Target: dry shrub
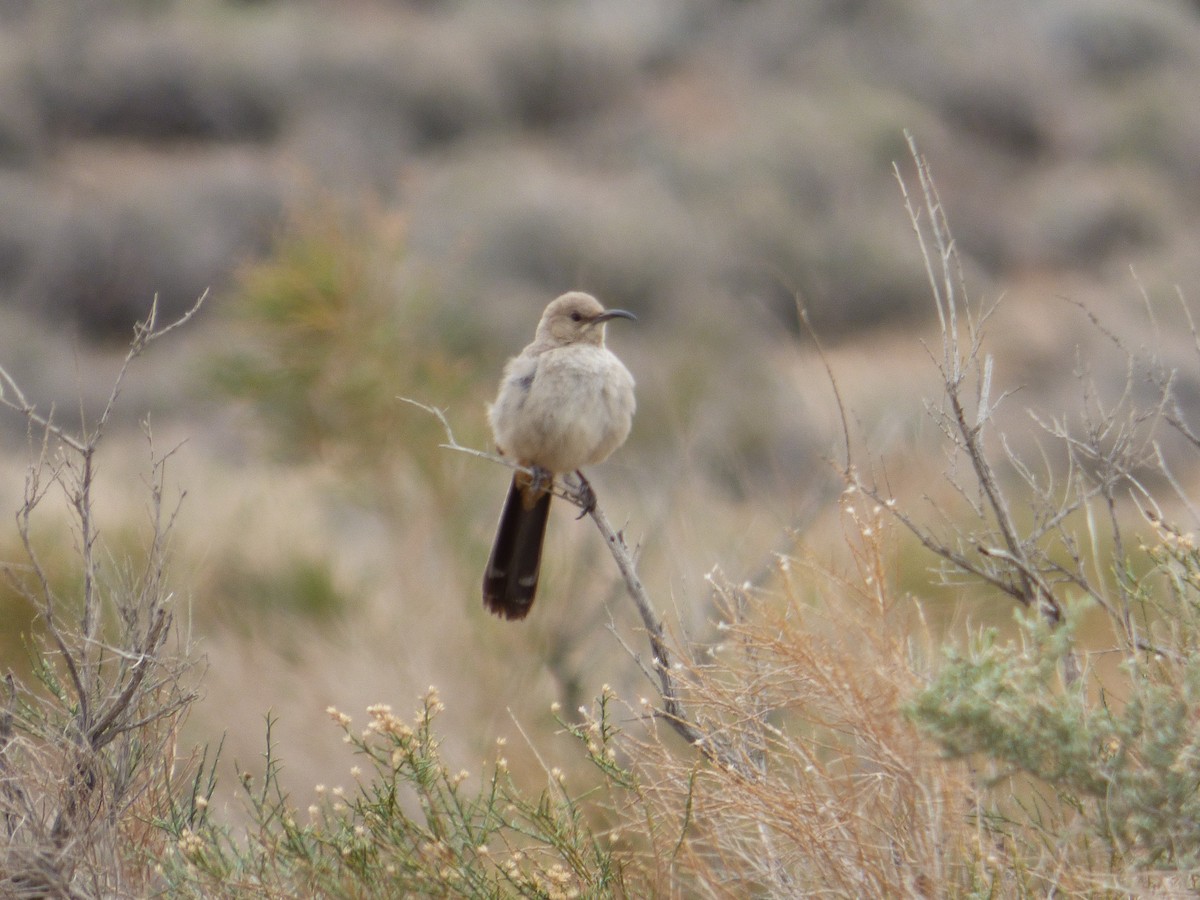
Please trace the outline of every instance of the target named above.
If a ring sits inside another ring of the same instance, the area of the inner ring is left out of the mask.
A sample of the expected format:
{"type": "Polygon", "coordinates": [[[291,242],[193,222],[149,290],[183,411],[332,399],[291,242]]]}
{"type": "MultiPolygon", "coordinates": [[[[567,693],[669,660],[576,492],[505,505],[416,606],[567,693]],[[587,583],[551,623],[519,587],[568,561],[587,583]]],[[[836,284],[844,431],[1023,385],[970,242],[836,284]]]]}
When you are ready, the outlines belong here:
{"type": "Polygon", "coordinates": [[[171,453],[156,452],[150,439],[149,534],[142,560],[120,559],[100,536],[94,500],[97,466],[96,455],[129,365],[147,345],[188,319],[199,308],[199,302],[182,320],[160,328],[154,312],[140,325],[105,408],[97,420],[70,431],[33,406],[11,376],[0,367],[0,404],[25,417],[32,451],[16,526],[24,559],[0,562],[0,573],[27,602],[40,627],[29,643],[33,673],[24,679],[8,672],[0,707],[0,895],[18,897],[128,896],[145,892],[148,863],[165,841],[157,822],[172,804],[178,727],[196,695],[190,676],[189,647],[175,627],[176,597],[167,577],[168,545],[177,506],[164,493],[164,472],[171,453]],[[67,505],[72,525],[64,540],[73,543],[75,577],[65,591],[42,563],[43,544],[33,525],[59,499],[67,505]]]}
{"type": "MultiPolygon", "coordinates": [[[[748,885],[773,897],[822,892],[840,896],[1121,896],[1132,890],[1170,892],[1193,883],[1200,836],[1195,826],[1196,687],[1194,590],[1199,559],[1192,536],[1162,521],[1157,493],[1182,490],[1162,455],[1159,426],[1169,425],[1200,447],[1173,391],[1174,375],[1155,356],[1141,360],[1093,318],[1127,363],[1124,391],[1109,400],[1084,369],[1079,420],[1034,416],[1064,461],[1043,445],[1041,467],[1025,461],[1000,429],[995,412],[1010,396],[993,383],[993,362],[983,340],[989,311],[968,303],[957,251],[927,165],[913,146],[921,194],[908,207],[927,265],[942,332],[941,354],[931,354],[944,394],[926,406],[941,435],[953,505],[931,501],[933,525],[892,497],[885,466],[872,460],[868,476],[854,467],[849,429],[842,510],[853,568],[842,577],[782,556],[767,588],[713,581],[721,617],[718,641],[675,649],[662,641],[662,624],[644,611],[659,699],[639,704],[651,727],[647,737],[614,734],[606,704],[576,733],[623,793],[614,803],[629,830],[648,822],[648,843],[641,858],[658,890],[741,897],[748,885]],[[937,659],[917,601],[893,591],[899,566],[888,535],[894,526],[930,554],[935,578],[955,587],[980,586],[988,604],[1016,612],[1017,634],[1004,639],[989,629],[954,629],[945,657],[937,659]],[[1155,525],[1158,535],[1134,552],[1132,515],[1155,525]],[[1085,608],[1103,623],[1101,636],[1077,634],[1085,608]],[[663,722],[696,748],[686,754],[663,732],[663,722]]],[[[607,541],[624,573],[623,540],[607,541]]],[[[640,584],[625,574],[629,593],[641,609],[640,584]]]]}
{"type": "MultiPolygon", "coordinates": [[[[693,722],[704,737],[696,751],[684,750],[661,721],[651,718],[644,737],[627,732],[611,742],[631,771],[630,792],[621,799],[622,832],[646,838],[640,861],[658,892],[691,896],[788,896],[818,892],[842,896],[942,896],[968,886],[981,853],[974,833],[963,825],[970,811],[971,783],[966,766],[944,760],[903,713],[909,697],[924,682],[929,646],[910,598],[895,595],[887,585],[889,555],[886,523],[879,510],[850,491],[841,503],[857,569],[837,574],[802,558],[779,557],[770,588],[731,585],[719,578],[711,579],[721,617],[718,642],[694,646],[675,670],[693,722]]],[[[601,715],[579,730],[595,756],[604,757],[594,738],[605,729],[601,715]]],[[[636,713],[644,716],[651,707],[644,699],[636,713]]]]}

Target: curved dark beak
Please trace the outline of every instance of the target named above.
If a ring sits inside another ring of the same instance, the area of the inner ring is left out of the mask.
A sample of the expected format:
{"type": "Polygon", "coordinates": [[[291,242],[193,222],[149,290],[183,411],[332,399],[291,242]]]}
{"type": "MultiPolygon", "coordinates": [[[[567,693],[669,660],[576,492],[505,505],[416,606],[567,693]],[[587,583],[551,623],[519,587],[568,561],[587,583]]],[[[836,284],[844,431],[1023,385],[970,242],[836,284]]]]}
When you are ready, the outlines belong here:
{"type": "Polygon", "coordinates": [[[611,309],[605,311],[596,317],[593,321],[597,323],[616,318],[623,318],[636,321],[637,317],[632,313],[628,311],[620,309],[611,309]]]}

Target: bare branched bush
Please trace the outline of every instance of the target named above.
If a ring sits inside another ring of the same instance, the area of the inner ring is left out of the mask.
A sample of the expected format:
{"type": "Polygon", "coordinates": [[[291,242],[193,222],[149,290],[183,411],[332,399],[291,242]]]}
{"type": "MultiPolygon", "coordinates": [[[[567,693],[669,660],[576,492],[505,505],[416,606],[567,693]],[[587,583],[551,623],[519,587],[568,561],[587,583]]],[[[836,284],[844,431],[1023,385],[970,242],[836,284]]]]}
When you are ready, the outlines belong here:
{"type": "Polygon", "coordinates": [[[175,769],[177,729],[196,692],[187,675],[191,665],[174,623],[176,598],[166,578],[170,536],[179,504],[164,495],[165,470],[173,452],[156,450],[148,423],[144,428],[149,450],[149,540],[141,560],[115,558],[99,534],[95,496],[97,456],[129,366],[148,345],[189,320],[199,309],[204,297],[181,319],[164,327],[157,324],[155,308],[139,327],[99,419],[73,431],[30,403],[11,374],[0,368],[0,403],[25,417],[31,453],[16,526],[25,559],[0,563],[0,571],[27,601],[42,626],[30,642],[34,677],[27,681],[8,673],[0,714],[0,894],[19,897],[97,897],[141,895],[147,862],[163,835],[154,827],[175,769]],[[56,502],[66,503],[72,522],[76,569],[66,591],[44,563],[34,523],[56,502]]]}
{"type": "Polygon", "coordinates": [[[1174,389],[1177,374],[1162,362],[1156,348],[1139,355],[1089,312],[1090,323],[1116,350],[1126,369],[1116,396],[1107,396],[1086,364],[1076,367],[1082,397],[1074,413],[1030,414],[1043,438],[1033,460],[1012,446],[995,415],[1009,392],[997,390],[982,328],[990,312],[968,302],[956,250],[928,165],[912,145],[920,192],[917,202],[904,190],[939,313],[943,351],[933,356],[944,386],[942,402],[928,407],[944,441],[951,506],[927,496],[936,521],[930,526],[860,468],[848,466],[850,482],[889,513],[937,559],[943,584],[984,586],[994,598],[1016,600],[1020,611],[1017,639],[1002,640],[995,631],[977,631],[950,653],[928,685],[916,692],[907,712],[952,759],[969,760],[979,777],[975,820],[1007,872],[1024,872],[1024,884],[1037,892],[1089,895],[1096,891],[1171,890],[1193,881],[1200,861],[1200,832],[1196,826],[1195,722],[1200,715],[1192,650],[1196,644],[1195,554],[1190,535],[1170,523],[1167,508],[1194,507],[1168,465],[1162,444],[1170,428],[1188,438],[1189,423],[1174,389]],[[1104,625],[1082,634],[1081,619],[1097,610],[1104,625]]]}
{"type": "MultiPolygon", "coordinates": [[[[1158,508],[1143,480],[1144,473],[1161,466],[1156,430],[1171,406],[1169,380],[1153,360],[1144,367],[1114,338],[1128,365],[1123,390],[1117,398],[1104,398],[1083,368],[1078,373],[1083,395],[1076,423],[1066,414],[1044,419],[1029,411],[1047,441],[1034,461],[1012,448],[995,415],[1013,389],[999,391],[993,383],[994,359],[984,346],[986,322],[996,307],[970,302],[956,247],[929,168],[910,139],[920,192],[915,198],[896,170],[925,265],[940,323],[941,353],[930,352],[942,381],[942,398],[926,407],[942,438],[947,463],[945,483],[956,503],[947,508],[930,491],[925,495],[936,520],[930,526],[893,498],[875,476],[873,467],[848,466],[848,478],[857,487],[888,508],[914,537],[942,563],[942,575],[949,585],[972,580],[1010,598],[1054,625],[1063,620],[1069,597],[1084,597],[1106,611],[1121,652],[1130,655],[1153,649],[1139,628],[1137,613],[1138,598],[1126,571],[1128,521],[1120,509],[1158,508]],[[1149,403],[1139,402],[1138,377],[1151,384],[1151,371],[1161,380],[1149,403]],[[1096,557],[1110,548],[1119,566],[1108,570],[1096,557]]],[[[1068,680],[1078,677],[1078,662],[1069,652],[1063,661],[1068,680]]]]}

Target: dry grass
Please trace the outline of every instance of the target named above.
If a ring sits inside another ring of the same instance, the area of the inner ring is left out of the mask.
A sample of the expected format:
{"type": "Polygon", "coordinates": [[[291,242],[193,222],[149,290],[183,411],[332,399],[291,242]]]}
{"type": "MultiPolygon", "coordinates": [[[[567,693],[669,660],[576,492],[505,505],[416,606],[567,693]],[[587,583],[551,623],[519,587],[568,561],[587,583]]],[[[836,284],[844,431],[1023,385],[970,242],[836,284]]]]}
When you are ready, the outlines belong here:
{"type": "MultiPolygon", "coordinates": [[[[967,766],[942,759],[904,714],[906,700],[924,681],[932,649],[910,598],[896,595],[886,583],[891,554],[886,518],[849,492],[841,504],[857,567],[838,576],[808,558],[780,557],[769,588],[738,587],[713,579],[720,606],[719,641],[690,648],[681,675],[692,716],[717,751],[713,764],[671,740],[660,723],[642,736],[614,742],[638,777],[637,804],[624,809],[623,829],[632,836],[650,825],[643,865],[657,876],[659,890],[699,896],[738,896],[750,885],[772,897],[827,891],[837,896],[945,896],[968,887],[970,871],[983,855],[976,836],[964,824],[970,813],[971,782],[967,766]]],[[[631,703],[631,712],[641,719],[649,708],[631,703]]]]}

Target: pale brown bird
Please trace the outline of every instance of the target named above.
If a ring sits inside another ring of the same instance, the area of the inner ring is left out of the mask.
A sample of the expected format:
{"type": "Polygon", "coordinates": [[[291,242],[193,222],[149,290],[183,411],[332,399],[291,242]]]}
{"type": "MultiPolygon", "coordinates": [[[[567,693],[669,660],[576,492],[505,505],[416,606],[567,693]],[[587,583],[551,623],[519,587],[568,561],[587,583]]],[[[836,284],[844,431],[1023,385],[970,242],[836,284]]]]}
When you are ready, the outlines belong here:
{"type": "Polygon", "coordinates": [[[512,620],[527,616],[537,590],[542,548],[555,475],[576,471],[603,461],[628,438],[635,409],[634,379],[621,361],[605,347],[605,323],[612,318],[636,319],[623,309],[606,310],[598,300],[584,292],[569,292],[552,301],[541,316],[533,342],[506,364],[496,401],[489,407],[488,416],[498,449],[536,474],[515,473],[504,505],[483,581],[483,603],[491,612],[512,620]]]}

